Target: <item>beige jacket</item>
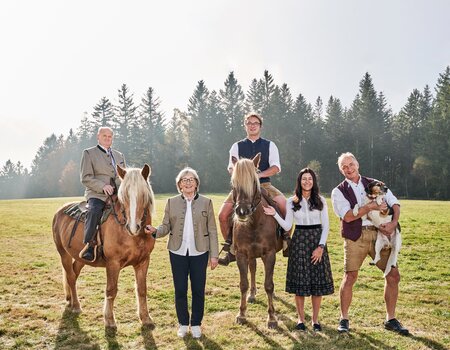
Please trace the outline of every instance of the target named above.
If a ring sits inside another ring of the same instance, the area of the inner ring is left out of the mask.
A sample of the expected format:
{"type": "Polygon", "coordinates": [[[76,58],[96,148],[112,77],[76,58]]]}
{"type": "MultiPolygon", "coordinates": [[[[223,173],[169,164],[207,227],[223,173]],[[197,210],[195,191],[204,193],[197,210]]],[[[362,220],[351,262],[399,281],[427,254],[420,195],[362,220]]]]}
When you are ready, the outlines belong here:
{"type": "MultiPolygon", "coordinates": [[[[216,225],[214,214],[212,201],[207,197],[197,194],[192,203],[192,215],[194,230],[195,243],[196,249],[200,252],[210,252],[210,258],[218,258],[219,253],[218,240],[216,225]]],[[[182,195],[178,195],[167,200],[163,222],[157,229],[156,236],[158,238],[170,234],[167,249],[175,251],[181,247],[182,242],[186,208],[187,208],[186,201],[182,195]]]]}
{"type": "MultiPolygon", "coordinates": [[[[103,148],[97,145],[97,146],[86,149],[83,152],[81,162],[80,179],[82,183],[86,188],[85,192],[85,196],[88,201],[91,198],[97,198],[106,201],[107,195],[103,193],[103,188],[106,184],[110,184],[110,178],[114,179],[117,187],[120,185],[120,178],[115,173],[110,157],[103,148]]],[[[125,159],[122,153],[112,149],[112,151],[116,164],[125,167],[125,159]]]]}

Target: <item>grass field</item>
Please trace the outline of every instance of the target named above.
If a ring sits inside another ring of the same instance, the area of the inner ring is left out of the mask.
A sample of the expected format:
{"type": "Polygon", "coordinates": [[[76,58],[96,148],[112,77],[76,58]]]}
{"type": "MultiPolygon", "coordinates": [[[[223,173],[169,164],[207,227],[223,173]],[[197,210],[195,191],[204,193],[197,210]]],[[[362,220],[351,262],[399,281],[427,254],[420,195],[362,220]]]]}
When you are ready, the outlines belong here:
{"type": "MultiPolygon", "coordinates": [[[[248,307],[248,324],[240,326],[234,323],[239,304],[239,277],[236,265],[208,270],[207,296],[202,339],[195,340],[189,336],[183,340],[176,337],[176,318],[173,299],[173,288],[165,239],[158,240],[151,259],[148,275],[148,297],[150,313],[157,326],[153,331],[141,328],[136,312],[133,271],[130,267],[121,272],[115,308],[118,331],[114,334],[105,331],[102,314],[105,280],[105,270],[85,267],[78,281],[78,287],[83,313],[78,316],[66,311],[61,279],[61,265],[52,239],[51,222],[54,213],[60,205],[72,199],[64,198],[0,201],[0,349],[264,349],[450,349],[450,202],[403,200],[401,217],[403,241],[399,264],[402,275],[397,313],[399,319],[413,334],[408,338],[383,330],[384,310],[382,273],[366,262],[361,270],[350,312],[351,332],[349,336],[339,335],[336,330],[339,314],[338,290],[342,275],[343,256],[342,239],[338,232],[338,219],[330,212],[331,230],[328,243],[336,290],[335,294],[324,298],[320,318],[324,331],[314,335],[309,324],[308,332],[302,333],[292,330],[296,323],[296,314],[292,296],[284,292],[286,265],[287,259],[278,254],[275,275],[275,306],[279,321],[278,329],[268,329],[266,325],[267,303],[262,284],[262,263],[258,263],[258,301],[248,307]]],[[[161,222],[166,196],[157,196],[157,214],[153,221],[155,225],[161,222]]],[[[217,212],[225,195],[211,195],[217,212]]],[[[310,315],[310,301],[305,309],[310,315]]]]}

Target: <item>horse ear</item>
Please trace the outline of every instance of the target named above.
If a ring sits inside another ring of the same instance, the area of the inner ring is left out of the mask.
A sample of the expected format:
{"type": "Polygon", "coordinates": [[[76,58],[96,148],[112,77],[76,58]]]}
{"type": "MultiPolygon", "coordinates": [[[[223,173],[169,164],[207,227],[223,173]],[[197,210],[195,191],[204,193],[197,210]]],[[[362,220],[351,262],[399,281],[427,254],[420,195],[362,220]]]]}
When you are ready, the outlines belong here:
{"type": "Polygon", "coordinates": [[[259,152],[252,160],[256,169],[257,167],[258,169],[260,161],[261,157],[261,153],[259,152]]]}
{"type": "Polygon", "coordinates": [[[236,157],[232,156],[232,164],[235,165],[238,161],[238,159],[236,157]]]}
{"type": "Polygon", "coordinates": [[[149,179],[148,178],[151,173],[151,168],[148,164],[144,164],[144,166],[141,171],[141,173],[145,180],[149,179]]]}
{"type": "Polygon", "coordinates": [[[123,179],[124,179],[124,178],[126,174],[126,170],[120,167],[120,165],[117,165],[116,168],[120,178],[123,179]]]}

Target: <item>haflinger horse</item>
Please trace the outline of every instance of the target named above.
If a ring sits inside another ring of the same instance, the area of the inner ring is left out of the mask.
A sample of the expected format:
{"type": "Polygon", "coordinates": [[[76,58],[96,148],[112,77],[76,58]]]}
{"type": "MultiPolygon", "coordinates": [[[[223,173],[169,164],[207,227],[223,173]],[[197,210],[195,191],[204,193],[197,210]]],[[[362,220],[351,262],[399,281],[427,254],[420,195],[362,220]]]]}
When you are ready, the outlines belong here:
{"type": "Polygon", "coordinates": [[[242,324],[246,322],[247,302],[255,302],[256,286],[255,278],[256,268],[256,258],[261,258],[264,264],[265,272],[264,286],[268,299],[268,319],[267,324],[269,328],[275,328],[278,324],[273,303],[274,284],[273,277],[277,251],[282,250],[282,237],[277,237],[276,230],[277,225],[274,217],[264,214],[263,207],[268,205],[267,200],[262,196],[257,170],[261,156],[260,152],[252,159],[232,159],[234,167],[231,179],[233,197],[235,205],[233,219],[233,239],[237,263],[240,274],[240,283],[241,297],[240,310],[236,318],[236,322],[242,324]],[[247,300],[247,293],[249,288],[248,277],[248,270],[250,270],[251,278],[251,289],[247,300]]]}
{"type": "Polygon", "coordinates": [[[84,225],[80,222],[75,232],[72,232],[76,220],[63,212],[73,203],[66,204],[55,213],[52,226],[54,242],[60,255],[63,268],[63,283],[68,307],[75,313],[81,312],[80,304],[77,293],[76,282],[82,268],[86,264],[96,267],[105,267],[107,276],[104,309],[104,321],[106,327],[116,328],[113,306],[118,289],[118,277],[121,269],[130,265],[134,268],[136,283],[136,294],[139,318],[144,326],[153,327],[153,322],[148,312],[147,301],[147,288],[146,279],[151,252],[154,248],[155,240],[143,231],[146,224],[151,224],[151,216],[154,212],[154,195],[148,180],[151,170],[146,163],[142,169],[132,168],[123,169],[117,165],[117,172],[122,180],[117,196],[113,195],[112,208],[112,213],[102,225],[100,230],[103,243],[103,254],[91,263],[85,261],[78,256],[83,247],[84,225]],[[118,200],[113,199],[118,196],[118,200]]]}

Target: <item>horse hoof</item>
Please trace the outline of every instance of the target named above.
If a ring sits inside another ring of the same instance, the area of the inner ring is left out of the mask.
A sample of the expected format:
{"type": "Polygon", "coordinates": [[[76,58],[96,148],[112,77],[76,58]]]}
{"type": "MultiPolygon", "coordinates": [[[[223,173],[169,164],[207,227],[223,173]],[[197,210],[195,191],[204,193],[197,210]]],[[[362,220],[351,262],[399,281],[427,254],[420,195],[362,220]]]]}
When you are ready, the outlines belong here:
{"type": "Polygon", "coordinates": [[[143,322],[142,324],[142,328],[146,329],[147,330],[154,330],[155,328],[155,324],[151,321],[147,321],[149,322],[143,322]]]}
{"type": "Polygon", "coordinates": [[[250,294],[247,298],[247,302],[250,303],[255,303],[256,301],[256,297],[251,295],[250,294]]]}
{"type": "Polygon", "coordinates": [[[72,313],[77,314],[83,313],[82,312],[82,311],[81,307],[74,307],[76,308],[72,308],[72,313]]]}
{"type": "Polygon", "coordinates": [[[269,327],[267,328],[273,329],[278,327],[278,323],[275,319],[275,321],[268,321],[267,326],[269,327]]]}
{"type": "Polygon", "coordinates": [[[247,322],[246,317],[241,316],[237,316],[236,319],[236,323],[242,325],[246,323],[247,322]]]}

